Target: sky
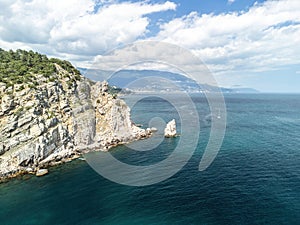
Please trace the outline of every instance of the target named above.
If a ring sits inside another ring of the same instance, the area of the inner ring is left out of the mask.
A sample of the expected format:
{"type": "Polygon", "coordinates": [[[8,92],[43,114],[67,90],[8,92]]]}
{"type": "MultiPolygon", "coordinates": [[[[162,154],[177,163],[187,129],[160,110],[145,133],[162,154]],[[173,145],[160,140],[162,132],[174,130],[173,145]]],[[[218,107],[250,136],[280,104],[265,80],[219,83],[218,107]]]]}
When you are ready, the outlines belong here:
{"type": "Polygon", "coordinates": [[[202,60],[212,73],[221,87],[249,87],[257,89],[263,92],[300,92],[300,0],[261,0],[257,1],[249,0],[171,0],[167,1],[157,0],[134,1],[120,0],[13,0],[0,0],[0,48],[7,49],[19,49],[34,50],[46,55],[71,61],[77,67],[89,67],[94,60],[105,56],[106,52],[118,47],[138,41],[150,40],[161,41],[179,46],[190,51],[202,60]]]}

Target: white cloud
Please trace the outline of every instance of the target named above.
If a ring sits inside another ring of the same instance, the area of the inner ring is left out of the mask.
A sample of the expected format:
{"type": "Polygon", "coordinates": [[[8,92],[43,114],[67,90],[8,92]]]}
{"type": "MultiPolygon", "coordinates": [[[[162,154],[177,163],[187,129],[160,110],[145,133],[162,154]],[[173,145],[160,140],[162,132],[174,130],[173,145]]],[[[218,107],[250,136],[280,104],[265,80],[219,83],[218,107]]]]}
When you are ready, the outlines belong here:
{"type": "Polygon", "coordinates": [[[105,55],[100,55],[96,57],[94,62],[87,68],[92,69],[86,73],[93,73],[93,68],[106,71],[116,71],[126,69],[152,69],[187,74],[191,78],[198,81],[200,83],[204,83],[216,86],[217,84],[212,75],[205,65],[193,54],[189,50],[181,48],[181,47],[163,42],[141,41],[126,46],[123,48],[117,49],[105,55]]]}
{"type": "Polygon", "coordinates": [[[185,47],[191,50],[205,61],[214,72],[226,73],[233,70],[242,71],[255,71],[270,70],[280,66],[299,63],[300,39],[300,1],[294,0],[282,0],[280,1],[268,1],[262,4],[256,4],[245,12],[238,12],[215,15],[211,14],[207,15],[199,15],[193,12],[188,15],[173,20],[161,25],[161,30],[155,39],[177,44],[185,47]]]}
{"type": "Polygon", "coordinates": [[[98,5],[93,0],[80,0],[75,2],[71,0],[31,0],[27,1],[15,0],[13,1],[1,1],[0,6],[1,10],[0,15],[0,40],[2,45],[14,48],[23,47],[28,48],[32,47],[36,50],[41,50],[47,54],[72,56],[81,55],[95,55],[122,44],[134,41],[139,38],[144,36],[148,32],[147,27],[149,24],[148,14],[169,10],[175,10],[176,4],[169,2],[153,4],[148,2],[138,2],[134,3],[130,2],[116,3],[110,0],[97,1],[98,5]]]}
{"type": "Polygon", "coordinates": [[[230,5],[236,1],[234,0],[229,0],[226,2],[230,5]]]}
{"type": "MultiPolygon", "coordinates": [[[[69,60],[77,66],[85,66],[96,55],[101,55],[108,50],[138,40],[148,39],[149,34],[150,14],[163,11],[176,9],[176,4],[171,2],[157,3],[148,0],[137,2],[126,2],[120,3],[116,0],[80,0],[75,2],[71,0],[1,0],[0,5],[0,46],[6,49],[15,48],[32,49],[53,56],[69,60]]],[[[229,74],[239,75],[254,72],[268,71],[275,70],[283,66],[286,68],[293,64],[299,64],[300,40],[300,0],[269,0],[261,4],[256,3],[246,11],[218,14],[206,14],[200,15],[195,12],[166,22],[166,18],[160,18],[160,32],[151,39],[169,42],[187,48],[200,57],[219,78],[229,74]]],[[[104,61],[111,67],[115,66],[113,62],[109,62],[109,56],[104,61]]],[[[156,52],[166,55],[173,52],[156,52]]],[[[179,63],[186,64],[183,58],[179,63]]],[[[159,65],[163,70],[165,66],[159,65]]],[[[235,2],[231,0],[227,4],[235,2]]]]}

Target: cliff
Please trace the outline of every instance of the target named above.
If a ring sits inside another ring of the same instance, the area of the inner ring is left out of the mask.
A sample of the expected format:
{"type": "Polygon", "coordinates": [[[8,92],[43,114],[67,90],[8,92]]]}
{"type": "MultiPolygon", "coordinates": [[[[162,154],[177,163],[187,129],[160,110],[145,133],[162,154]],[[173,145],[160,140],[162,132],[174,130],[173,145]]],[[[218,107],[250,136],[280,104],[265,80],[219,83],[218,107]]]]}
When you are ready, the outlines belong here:
{"type": "MultiPolygon", "coordinates": [[[[149,132],[134,126],[130,119],[130,110],[123,100],[117,98],[109,93],[107,81],[94,83],[83,76],[70,64],[66,65],[66,61],[50,60],[44,58],[36,61],[39,65],[43,61],[52,71],[45,72],[45,65],[41,70],[31,71],[36,66],[34,62],[24,68],[25,74],[12,74],[1,71],[0,80],[0,179],[22,173],[38,171],[38,169],[63,162],[91,150],[106,150],[115,145],[139,139],[148,136],[149,132]]],[[[1,69],[12,65],[0,55],[0,63],[1,69]]],[[[11,52],[19,57],[23,54],[29,54],[23,50],[21,53],[11,52]]],[[[27,61],[23,59],[27,66],[27,61]]]]}

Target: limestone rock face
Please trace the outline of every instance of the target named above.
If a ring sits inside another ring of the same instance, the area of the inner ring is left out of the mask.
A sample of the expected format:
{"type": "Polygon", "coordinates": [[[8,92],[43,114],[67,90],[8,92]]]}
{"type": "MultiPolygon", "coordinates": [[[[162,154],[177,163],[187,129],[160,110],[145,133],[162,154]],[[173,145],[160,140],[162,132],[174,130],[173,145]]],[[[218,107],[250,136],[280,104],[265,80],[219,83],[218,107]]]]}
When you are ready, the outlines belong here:
{"type": "Polygon", "coordinates": [[[176,127],[176,123],[174,118],[173,120],[172,120],[168,122],[164,131],[164,136],[168,138],[171,137],[175,137],[177,134],[176,127]]]}
{"type": "Polygon", "coordinates": [[[72,75],[57,65],[58,69],[56,76],[56,80],[51,82],[46,82],[37,76],[37,82],[40,84],[34,88],[26,86],[20,91],[16,86],[7,88],[0,82],[0,179],[17,173],[29,171],[38,171],[39,168],[59,163],[75,157],[84,152],[92,150],[106,150],[115,145],[135,140],[148,136],[152,133],[137,127],[130,121],[130,110],[123,100],[119,99],[108,93],[108,86],[107,82],[100,82],[94,83],[83,77],[79,80],[72,79],[72,75]]]}
{"type": "Polygon", "coordinates": [[[122,143],[140,139],[150,135],[150,133],[143,129],[139,128],[134,125],[130,119],[130,109],[123,100],[115,98],[115,97],[107,93],[108,87],[107,82],[97,83],[92,86],[91,95],[93,106],[95,110],[95,115],[96,121],[94,141],[96,142],[96,145],[100,145],[105,151],[112,146],[122,143]]]}

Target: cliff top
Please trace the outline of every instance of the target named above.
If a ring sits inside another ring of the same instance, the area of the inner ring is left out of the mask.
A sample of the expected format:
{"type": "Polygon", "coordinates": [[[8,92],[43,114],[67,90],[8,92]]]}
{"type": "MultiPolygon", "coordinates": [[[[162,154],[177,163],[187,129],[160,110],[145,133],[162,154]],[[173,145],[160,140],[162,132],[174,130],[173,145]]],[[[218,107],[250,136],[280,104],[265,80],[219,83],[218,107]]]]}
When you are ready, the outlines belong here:
{"type": "Polygon", "coordinates": [[[137,127],[131,122],[129,107],[113,93],[114,89],[110,89],[107,82],[92,82],[88,79],[83,77],[77,69],[72,66],[69,62],[57,59],[49,59],[44,55],[30,51],[19,50],[15,51],[5,51],[0,48],[0,180],[9,177],[24,173],[40,172],[39,169],[58,164],[69,160],[91,150],[107,150],[113,146],[147,137],[152,133],[137,127]]]}
{"type": "Polygon", "coordinates": [[[50,82],[55,81],[56,76],[59,72],[60,67],[61,68],[69,73],[64,73],[70,79],[74,81],[82,78],[79,71],[69,62],[67,61],[54,58],[49,58],[45,55],[36,52],[30,51],[21,50],[19,49],[15,51],[10,50],[6,51],[0,48],[0,83],[3,83],[7,88],[14,85],[19,84],[28,84],[30,88],[35,88],[38,84],[36,78],[37,74],[41,76],[50,82]]]}

